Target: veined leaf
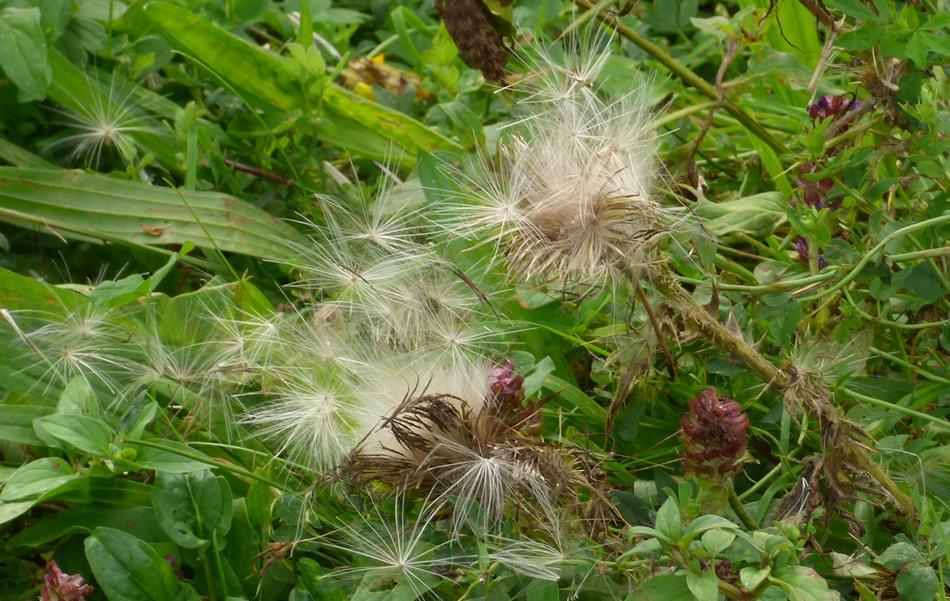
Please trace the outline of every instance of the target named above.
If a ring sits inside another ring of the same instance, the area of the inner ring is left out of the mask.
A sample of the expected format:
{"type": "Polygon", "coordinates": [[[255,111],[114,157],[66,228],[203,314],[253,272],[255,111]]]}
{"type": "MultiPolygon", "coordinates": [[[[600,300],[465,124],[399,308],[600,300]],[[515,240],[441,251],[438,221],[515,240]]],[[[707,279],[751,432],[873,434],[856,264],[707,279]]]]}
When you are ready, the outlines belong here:
{"type": "Polygon", "coordinates": [[[80,236],[133,245],[178,245],[189,241],[206,248],[216,246],[221,250],[259,257],[281,258],[291,253],[285,241],[306,243],[306,239],[293,228],[254,206],[226,194],[206,192],[187,192],[68,170],[36,169],[0,167],[0,220],[18,225],[31,225],[57,232],[66,237],[80,236]]]}
{"type": "Polygon", "coordinates": [[[256,46],[207,21],[185,8],[162,2],[147,5],[145,15],[174,47],[190,59],[209,69],[242,94],[247,101],[261,109],[287,111],[295,109],[314,110],[324,109],[320,115],[320,135],[327,142],[372,158],[385,158],[393,154],[393,143],[405,152],[401,159],[412,162],[420,149],[429,152],[441,149],[459,148],[458,144],[414,119],[396,111],[367,100],[333,83],[305,90],[299,80],[294,65],[287,59],[256,46]]]}

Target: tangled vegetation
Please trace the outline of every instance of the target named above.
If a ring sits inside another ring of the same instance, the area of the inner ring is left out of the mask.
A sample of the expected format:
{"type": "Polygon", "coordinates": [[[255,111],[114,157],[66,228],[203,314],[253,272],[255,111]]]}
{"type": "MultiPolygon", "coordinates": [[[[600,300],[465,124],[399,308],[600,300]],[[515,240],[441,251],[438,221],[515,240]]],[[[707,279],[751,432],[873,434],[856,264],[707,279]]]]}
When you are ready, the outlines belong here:
{"type": "Polygon", "coordinates": [[[0,0],[0,545],[0,600],[80,601],[517,599],[806,601],[947,599],[950,552],[950,377],[947,27],[950,21],[942,1],[828,0],[634,2],[626,0],[134,0],[0,0]]]}

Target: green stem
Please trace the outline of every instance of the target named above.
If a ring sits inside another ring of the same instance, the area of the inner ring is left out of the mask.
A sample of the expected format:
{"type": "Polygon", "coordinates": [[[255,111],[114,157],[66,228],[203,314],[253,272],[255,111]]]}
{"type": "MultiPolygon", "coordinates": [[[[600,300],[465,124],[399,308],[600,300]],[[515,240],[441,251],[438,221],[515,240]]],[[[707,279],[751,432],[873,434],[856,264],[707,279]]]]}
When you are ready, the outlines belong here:
{"type": "Polygon", "coordinates": [[[741,522],[749,530],[757,530],[759,526],[753,517],[748,513],[737,494],[731,481],[727,483],[730,508],[734,511],[741,522]]]}
{"type": "Polygon", "coordinates": [[[886,236],[868,252],[859,261],[845,277],[838,281],[835,285],[802,300],[807,301],[817,300],[842,288],[852,281],[872,259],[876,255],[884,249],[888,243],[898,238],[916,231],[933,226],[938,226],[950,222],[950,214],[940,216],[918,222],[898,229],[886,236]]]}
{"type": "MultiPolygon", "coordinates": [[[[683,81],[719,104],[753,134],[758,137],[778,153],[785,153],[789,151],[784,144],[770,134],[765,128],[746,112],[720,93],[718,89],[691,70],[679,62],[664,50],[623,23],[616,16],[606,13],[601,13],[596,16],[603,22],[650,55],[683,81]]],[[[573,0],[575,4],[587,10],[593,9],[594,5],[588,0],[573,0]]]]}
{"type": "Polygon", "coordinates": [[[845,386],[837,389],[839,391],[852,398],[874,406],[912,416],[932,423],[945,430],[950,430],[950,422],[942,418],[896,404],[862,394],[845,386]]]}

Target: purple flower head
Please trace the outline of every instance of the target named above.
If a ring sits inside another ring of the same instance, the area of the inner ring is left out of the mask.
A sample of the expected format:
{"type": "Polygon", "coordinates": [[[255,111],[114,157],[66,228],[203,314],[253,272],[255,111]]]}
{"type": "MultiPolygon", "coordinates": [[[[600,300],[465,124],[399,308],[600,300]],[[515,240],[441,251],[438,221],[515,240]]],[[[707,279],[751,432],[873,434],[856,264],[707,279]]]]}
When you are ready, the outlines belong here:
{"type": "MultiPolygon", "coordinates": [[[[795,249],[798,254],[798,260],[804,263],[808,263],[810,255],[809,256],[808,243],[804,238],[800,237],[795,241],[795,249]]],[[[822,253],[819,253],[818,260],[818,266],[823,269],[828,264],[822,253]]]]}
{"type": "Polygon", "coordinates": [[[683,417],[681,423],[681,437],[685,445],[681,455],[687,473],[708,478],[722,479],[731,477],[741,469],[742,459],[746,450],[749,419],[737,402],[723,397],[719,397],[715,388],[708,388],[690,402],[690,409],[683,417]]]}
{"type": "Polygon", "coordinates": [[[822,120],[829,117],[833,119],[840,117],[850,110],[855,110],[859,108],[861,104],[859,100],[850,99],[844,96],[833,96],[827,95],[819,98],[815,103],[808,105],[808,110],[809,116],[813,119],[822,120]]]}
{"type": "Polygon", "coordinates": [[[502,365],[495,365],[491,370],[489,377],[489,385],[497,403],[502,407],[513,408],[518,407],[524,399],[524,377],[517,373],[514,363],[509,359],[502,365]]]}

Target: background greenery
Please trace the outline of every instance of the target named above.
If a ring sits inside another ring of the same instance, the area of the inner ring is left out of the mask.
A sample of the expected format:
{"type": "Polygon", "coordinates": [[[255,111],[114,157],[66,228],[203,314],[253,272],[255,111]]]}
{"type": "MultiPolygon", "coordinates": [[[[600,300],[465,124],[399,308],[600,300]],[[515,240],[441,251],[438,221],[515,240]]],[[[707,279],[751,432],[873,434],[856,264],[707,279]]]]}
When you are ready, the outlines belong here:
{"type": "MultiPolygon", "coordinates": [[[[863,442],[913,505],[901,512],[873,480],[831,484],[848,490],[840,506],[824,506],[810,461],[823,456],[821,424],[790,415],[779,391],[694,333],[650,290],[674,363],[613,343],[616,332],[650,332],[643,308],[617,316],[600,297],[575,302],[513,290],[518,344],[511,348],[531,401],[545,398],[543,434],[597,452],[625,524],[554,582],[501,571],[488,579],[488,563],[449,576],[429,596],[499,599],[613,598],[712,599],[758,591],[762,598],[831,599],[834,591],[849,599],[944,599],[950,554],[948,414],[950,329],[948,310],[947,93],[948,15],[942,1],[612,2],[519,0],[485,3],[509,29],[514,43],[555,38],[566,28],[618,26],[600,85],[621,93],[638,69],[652,76],[667,204],[689,207],[713,236],[686,238],[668,246],[667,258],[695,299],[780,366],[828,374],[838,410],[868,433],[863,442]],[[678,431],[689,400],[709,385],[738,402],[751,417],[750,455],[734,486],[757,528],[688,520],[692,486],[681,483],[678,431]],[[772,528],[776,503],[793,493],[815,504],[805,523],[772,528]],[[860,107],[821,119],[808,112],[821,95],[860,101],[860,107]],[[717,553],[735,565],[734,583],[704,580],[717,553]],[[616,563],[643,540],[640,551],[668,568],[616,563]],[[756,540],[761,553],[725,551],[737,535],[756,540]]],[[[224,408],[189,412],[189,397],[174,385],[152,385],[141,411],[118,418],[107,410],[109,392],[53,377],[22,344],[13,325],[34,312],[65,316],[94,307],[152,307],[167,343],[201,335],[190,319],[194,307],[224,305],[265,313],[293,299],[280,287],[296,279],[281,241],[309,242],[296,221],[322,218],[314,193],[358,199],[379,187],[380,165],[423,186],[432,203],[446,184],[437,160],[454,161],[477,147],[494,148],[503,126],[517,118],[517,98],[463,63],[431,1],[225,0],[163,2],[0,0],[0,307],[8,318],[0,326],[0,479],[1,599],[37,598],[47,558],[94,583],[92,598],[155,600],[195,598],[334,599],[354,594],[323,577],[354,559],[310,540],[333,529],[332,517],[353,509],[321,491],[313,475],[272,460],[267,444],[222,428],[224,408]],[[172,506],[187,514],[187,537],[167,514],[172,506]]],[[[360,598],[414,598],[411,589],[362,584],[360,598]]]]}

